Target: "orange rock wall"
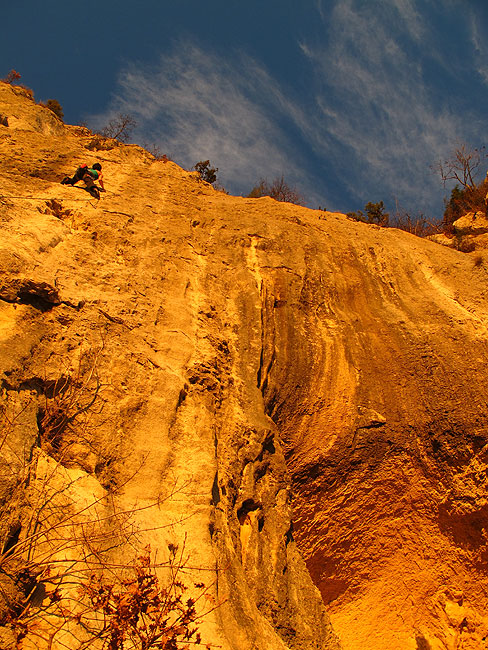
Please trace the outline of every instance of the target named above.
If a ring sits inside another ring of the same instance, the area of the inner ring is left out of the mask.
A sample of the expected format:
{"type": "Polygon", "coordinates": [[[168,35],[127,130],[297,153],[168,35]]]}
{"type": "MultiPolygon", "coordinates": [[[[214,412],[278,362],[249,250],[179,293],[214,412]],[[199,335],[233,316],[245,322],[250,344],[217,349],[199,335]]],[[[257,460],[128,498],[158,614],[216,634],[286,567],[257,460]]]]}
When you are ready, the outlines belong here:
{"type": "MultiPolygon", "coordinates": [[[[202,637],[227,649],[338,649],[325,609],[344,650],[452,650],[481,648],[486,633],[487,423],[487,268],[470,256],[402,232],[350,221],[345,215],[310,210],[266,198],[246,199],[217,192],[175,164],[156,161],[141,148],[105,141],[100,149],[87,129],[64,126],[49,111],[0,83],[0,112],[8,117],[8,127],[0,125],[1,176],[0,203],[0,366],[4,404],[16,415],[2,461],[9,471],[36,463],[37,473],[51,471],[60,494],[75,482],[86,500],[92,494],[111,495],[118,510],[132,511],[140,542],[163,554],[169,542],[186,543],[194,580],[210,581],[213,602],[223,602],[202,624],[202,637]],[[97,409],[53,441],[43,436],[42,415],[54,384],[66,375],[89,373],[96,357],[97,409]],[[102,162],[107,191],[97,203],[80,189],[58,184],[82,162],[102,162]]],[[[10,478],[0,485],[4,501],[16,486],[10,478]]],[[[117,550],[119,562],[130,560],[131,545],[117,550]]]]}

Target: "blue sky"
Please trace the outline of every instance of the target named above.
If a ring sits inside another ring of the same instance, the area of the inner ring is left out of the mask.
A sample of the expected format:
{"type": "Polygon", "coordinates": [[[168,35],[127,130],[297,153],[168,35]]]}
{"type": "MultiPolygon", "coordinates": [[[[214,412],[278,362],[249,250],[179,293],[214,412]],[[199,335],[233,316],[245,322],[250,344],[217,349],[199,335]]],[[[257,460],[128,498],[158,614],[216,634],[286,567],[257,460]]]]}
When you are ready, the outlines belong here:
{"type": "Polygon", "coordinates": [[[157,147],[187,169],[204,158],[219,168],[219,182],[233,194],[247,194],[259,178],[281,176],[300,191],[309,206],[347,212],[363,208],[366,202],[383,200],[392,213],[396,204],[414,214],[422,212],[435,219],[442,216],[444,196],[449,192],[429,167],[464,142],[473,147],[485,145],[488,122],[488,8],[486,0],[209,0],[155,0],[61,3],[57,0],[19,0],[2,9],[2,37],[0,41],[1,77],[13,68],[22,74],[21,81],[34,90],[36,100],[56,99],[63,105],[66,123],[86,122],[96,129],[120,113],[131,113],[138,125],[130,140],[157,147]]]}

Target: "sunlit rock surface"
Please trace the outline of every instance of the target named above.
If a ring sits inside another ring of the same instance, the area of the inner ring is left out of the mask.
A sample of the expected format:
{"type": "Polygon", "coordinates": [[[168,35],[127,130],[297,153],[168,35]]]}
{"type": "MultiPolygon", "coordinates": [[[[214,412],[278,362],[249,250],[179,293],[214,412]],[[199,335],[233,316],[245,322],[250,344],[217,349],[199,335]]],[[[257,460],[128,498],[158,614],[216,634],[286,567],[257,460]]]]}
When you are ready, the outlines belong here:
{"type": "Polygon", "coordinates": [[[473,253],[473,257],[477,264],[488,264],[488,257],[486,252],[488,248],[488,219],[485,213],[481,212],[469,212],[456,220],[452,225],[452,232],[449,236],[444,233],[441,233],[430,236],[429,239],[435,242],[466,253],[473,253]]]}
{"type": "MultiPolygon", "coordinates": [[[[112,512],[129,513],[131,532],[110,553],[119,563],[129,563],[146,544],[164,562],[169,544],[185,545],[185,578],[208,585],[208,614],[199,625],[203,641],[231,649],[449,650],[482,648],[487,633],[487,522],[488,518],[487,267],[471,256],[401,232],[351,221],[343,215],[310,210],[266,198],[246,199],[222,194],[171,162],[158,161],[139,147],[97,142],[85,128],[64,126],[53,114],[10,87],[0,83],[0,111],[9,124],[0,126],[0,227],[0,366],[6,418],[1,489],[3,500],[12,504],[1,526],[11,548],[21,548],[32,497],[20,504],[18,477],[30,472],[34,477],[26,489],[48,502],[49,517],[72,511],[75,524],[97,502],[111,515],[96,515],[104,543],[117,532],[112,512]],[[59,185],[80,163],[102,162],[107,191],[97,203],[82,189],[59,185]],[[80,406],[55,430],[53,403],[76,384],[80,406]]],[[[68,551],[66,543],[48,558],[85,562],[80,543],[68,551]]],[[[52,643],[77,648],[71,632],[63,629],[52,643]]],[[[27,635],[23,647],[48,647],[27,635]]],[[[49,623],[40,618],[44,636],[49,623]]]]}

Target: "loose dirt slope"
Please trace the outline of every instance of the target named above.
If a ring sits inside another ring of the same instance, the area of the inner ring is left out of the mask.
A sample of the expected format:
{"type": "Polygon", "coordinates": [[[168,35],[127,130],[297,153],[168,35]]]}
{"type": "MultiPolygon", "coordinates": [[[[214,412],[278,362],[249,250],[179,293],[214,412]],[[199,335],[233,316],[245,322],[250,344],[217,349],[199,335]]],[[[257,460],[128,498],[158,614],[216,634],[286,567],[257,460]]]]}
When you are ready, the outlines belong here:
{"type": "MultiPolygon", "coordinates": [[[[352,222],[343,215],[313,211],[271,200],[228,197],[173,164],[156,161],[140,148],[106,142],[101,150],[86,129],[63,126],[50,112],[0,83],[0,112],[8,117],[9,127],[1,126],[0,365],[8,420],[2,488],[4,500],[18,494],[15,476],[27,468],[46,489],[71,497],[64,510],[111,495],[111,510],[129,512],[139,534],[113,552],[119,563],[149,542],[164,560],[167,544],[185,541],[193,578],[211,585],[208,600],[224,603],[203,620],[202,637],[227,649],[338,648],[321,601],[297,549],[321,592],[344,650],[431,650],[485,647],[487,591],[487,369],[487,270],[468,256],[400,232],[352,222]],[[59,180],[82,162],[102,162],[108,192],[96,203],[82,190],[59,185],[59,180]],[[67,377],[73,386],[81,376],[83,414],[77,406],[56,429],[53,414],[67,377]]],[[[23,542],[24,520],[14,508],[5,526],[10,546],[23,542]]],[[[58,641],[78,646],[64,629],[58,641]]]]}

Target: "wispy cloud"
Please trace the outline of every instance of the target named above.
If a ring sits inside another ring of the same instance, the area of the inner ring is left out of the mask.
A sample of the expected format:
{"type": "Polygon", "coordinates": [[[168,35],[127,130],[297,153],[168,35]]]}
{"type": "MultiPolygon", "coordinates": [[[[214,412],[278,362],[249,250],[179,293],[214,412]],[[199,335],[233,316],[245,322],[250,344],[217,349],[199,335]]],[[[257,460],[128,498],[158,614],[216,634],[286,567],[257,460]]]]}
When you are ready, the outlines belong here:
{"type": "Polygon", "coordinates": [[[482,121],[474,115],[461,115],[450,112],[448,99],[435,94],[425,75],[423,64],[428,53],[427,45],[419,53],[418,42],[430,39],[427,26],[410,0],[392,0],[386,3],[365,4],[356,0],[340,0],[335,3],[326,25],[329,37],[326,47],[315,47],[302,43],[302,51],[316,68],[320,87],[315,99],[322,129],[313,125],[315,146],[334,156],[344,173],[351,191],[365,198],[384,198],[371,193],[383,192],[396,197],[404,204],[416,200],[420,206],[432,204],[432,197],[438,193],[438,179],[429,176],[429,165],[447,153],[459,139],[469,140],[478,136],[482,121]]]}
{"type": "Polygon", "coordinates": [[[120,113],[131,113],[139,124],[138,140],[157,144],[163,151],[173,154],[178,162],[188,169],[201,159],[208,159],[221,170],[219,177],[224,186],[231,185],[235,191],[247,192],[261,176],[271,178],[285,173],[295,183],[306,184],[303,167],[293,154],[293,145],[283,126],[283,121],[298,119],[295,108],[263,66],[247,56],[235,54],[226,61],[207,51],[186,42],[178,42],[171,56],[161,57],[158,65],[149,67],[132,63],[119,75],[118,88],[107,113],[90,118],[90,123],[96,126],[107,122],[111,117],[120,113]]]}
{"type": "MultiPolygon", "coordinates": [[[[296,46],[304,74],[313,81],[308,88],[299,90],[291,83],[285,88],[265,63],[238,52],[228,52],[225,59],[208,49],[181,40],[154,65],[131,63],[121,71],[113,100],[106,114],[92,117],[91,124],[103,123],[119,112],[133,114],[139,124],[137,141],[156,144],[187,168],[206,158],[220,168],[220,181],[234,193],[246,193],[261,176],[272,178],[282,174],[315,205],[319,203],[333,209],[352,210],[363,206],[367,200],[384,200],[392,206],[395,198],[408,209],[440,210],[443,192],[439,180],[430,173],[429,166],[449,153],[460,140],[479,145],[479,133],[486,131],[486,119],[466,102],[464,111],[451,107],[452,87],[439,88],[433,80],[432,69],[438,69],[455,81],[448,64],[449,45],[440,48],[433,15],[463,16],[462,4],[456,0],[388,0],[372,4],[362,0],[314,0],[314,10],[321,27],[313,38],[302,37],[296,46]]],[[[486,49],[474,22],[470,33],[481,73],[488,82],[488,70],[481,65],[486,49]]]]}
{"type": "Polygon", "coordinates": [[[485,31],[481,25],[481,22],[477,13],[473,7],[467,8],[467,15],[469,22],[469,26],[471,42],[474,54],[474,58],[477,71],[484,83],[488,85],[488,47],[486,40],[485,31]]]}
{"type": "Polygon", "coordinates": [[[403,28],[414,40],[419,41],[423,39],[427,34],[427,30],[420,14],[417,10],[415,0],[390,0],[392,6],[397,12],[399,21],[400,21],[403,28]]]}

